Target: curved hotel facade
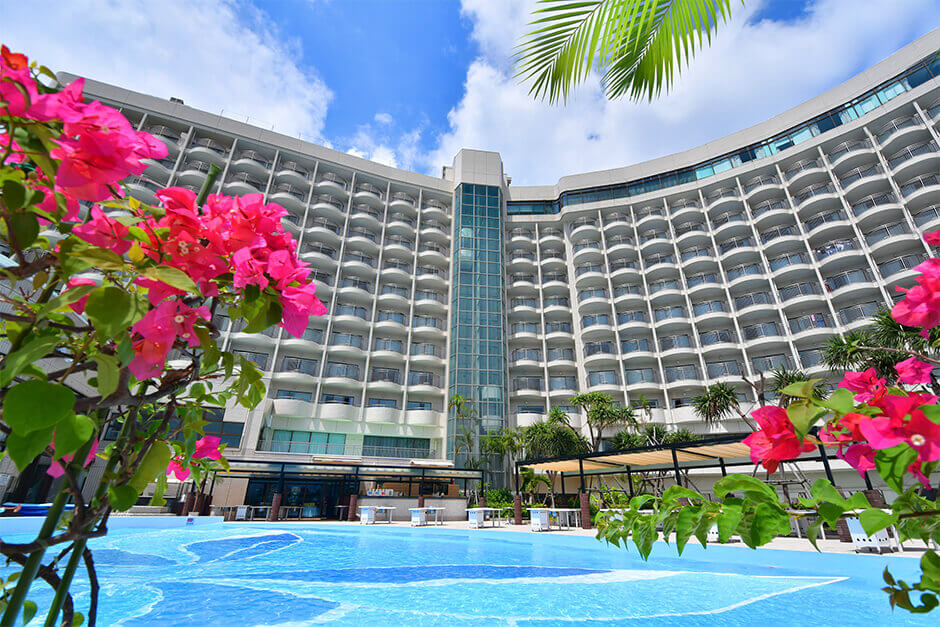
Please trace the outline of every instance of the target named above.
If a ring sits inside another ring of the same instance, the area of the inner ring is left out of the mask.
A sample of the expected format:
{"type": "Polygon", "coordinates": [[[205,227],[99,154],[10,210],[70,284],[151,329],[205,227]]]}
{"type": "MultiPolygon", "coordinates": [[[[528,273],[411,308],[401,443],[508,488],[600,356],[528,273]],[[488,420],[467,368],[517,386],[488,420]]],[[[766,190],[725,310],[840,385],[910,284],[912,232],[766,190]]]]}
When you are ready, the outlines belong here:
{"type": "MultiPolygon", "coordinates": [[[[219,189],[234,194],[261,192],[290,211],[285,225],[298,238],[300,255],[315,267],[319,293],[330,311],[297,340],[276,329],[250,336],[225,319],[217,319],[226,347],[250,356],[266,374],[269,395],[256,411],[229,408],[208,426],[230,444],[229,456],[245,460],[311,463],[352,459],[375,463],[445,462],[463,454],[466,427],[448,418],[447,399],[455,393],[472,399],[483,431],[536,422],[553,406],[568,406],[573,394],[599,390],[626,404],[644,398],[653,404],[651,420],[699,431],[742,431],[736,419],[709,428],[697,421],[688,403],[707,386],[721,380],[736,386],[743,400],[756,400],[741,376],[754,380],[782,365],[826,377],[820,350],[829,338],[862,326],[874,311],[900,297],[894,287],[913,284],[913,268],[930,253],[919,234],[940,225],[940,31],[935,31],[833,90],[761,124],[683,153],[620,169],[569,176],[550,186],[513,187],[497,153],[462,150],[440,178],[394,169],[167,101],[88,81],[87,93],[122,109],[132,121],[167,142],[171,153],[129,186],[145,202],[159,186],[180,185],[198,189],[210,164],[223,166],[219,189]]],[[[571,410],[574,425],[583,418],[571,410]]]]}

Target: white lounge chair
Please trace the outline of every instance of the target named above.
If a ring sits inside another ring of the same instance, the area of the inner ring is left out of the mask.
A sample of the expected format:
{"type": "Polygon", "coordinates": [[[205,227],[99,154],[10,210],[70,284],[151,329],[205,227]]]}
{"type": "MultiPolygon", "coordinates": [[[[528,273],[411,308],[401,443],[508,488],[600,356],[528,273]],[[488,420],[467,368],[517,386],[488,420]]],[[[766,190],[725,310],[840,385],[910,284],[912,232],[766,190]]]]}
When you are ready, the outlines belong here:
{"type": "Polygon", "coordinates": [[[859,519],[854,517],[848,517],[846,520],[856,554],[865,549],[876,550],[880,553],[885,551],[890,552],[894,551],[896,544],[899,551],[900,549],[896,531],[893,539],[889,534],[887,529],[883,529],[870,536],[864,530],[859,519]]]}
{"type": "Polygon", "coordinates": [[[529,510],[530,514],[531,526],[532,531],[550,531],[550,513],[548,509],[534,508],[529,510]]]}
{"type": "Polygon", "coordinates": [[[236,506],[235,519],[236,521],[241,520],[248,520],[248,506],[236,506]]]}

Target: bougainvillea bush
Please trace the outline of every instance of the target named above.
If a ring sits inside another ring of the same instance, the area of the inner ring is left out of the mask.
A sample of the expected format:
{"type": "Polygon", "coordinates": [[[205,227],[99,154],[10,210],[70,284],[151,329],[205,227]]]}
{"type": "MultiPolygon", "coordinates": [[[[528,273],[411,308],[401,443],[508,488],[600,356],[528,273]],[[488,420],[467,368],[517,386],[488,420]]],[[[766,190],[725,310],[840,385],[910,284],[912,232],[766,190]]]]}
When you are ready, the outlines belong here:
{"type": "Polygon", "coordinates": [[[302,335],[310,317],[326,313],[309,276],[312,270],[297,258],[295,241],[280,225],[285,209],[265,202],[260,194],[232,197],[207,193],[210,179],[200,196],[183,187],[158,190],[154,207],[126,196],[120,181],[144,171],[147,160],[167,157],[167,146],[146,133],[137,131],[117,109],[83,99],[83,80],[60,86],[52,72],[3,47],[0,56],[0,247],[12,262],[0,270],[0,334],[9,346],[0,363],[0,391],[5,452],[21,471],[43,454],[52,458],[49,474],[64,478],[37,539],[25,544],[0,543],[0,553],[23,568],[2,582],[2,625],[32,618],[37,606],[26,597],[37,576],[57,590],[46,624],[83,621],[67,591],[78,566],[86,568],[92,585],[91,604],[85,614],[90,625],[96,619],[97,581],[86,539],[106,534],[109,513],[130,509],[150,484],[157,484],[153,502],[161,502],[169,473],[182,480],[227,467],[218,438],[203,434],[202,408],[236,403],[253,408],[264,396],[261,374],[249,360],[218,348],[212,317],[218,312],[244,321],[249,334],[277,325],[296,337],[302,335]],[[81,490],[87,468],[97,458],[106,468],[93,490],[81,490]],[[113,442],[102,439],[108,431],[118,434],[113,442]]]}
{"type": "MultiPolygon", "coordinates": [[[[927,392],[932,372],[940,363],[930,356],[889,348],[879,349],[898,353],[897,370],[899,387],[889,387],[873,368],[863,372],[847,372],[829,398],[818,397],[818,379],[793,383],[781,391],[786,406],[762,406],[750,413],[760,428],[745,439],[753,462],[761,465],[771,474],[781,465],[823,445],[862,474],[874,471],[896,495],[890,509],[873,508],[863,492],[846,497],[825,478],[815,481],[809,498],[801,498],[797,509],[779,499],[775,488],[751,475],[734,474],[717,481],[713,492],[720,501],[709,501],[703,495],[678,485],[668,488],[661,497],[642,495],[632,498],[625,510],[598,516],[598,538],[621,546],[631,536],[642,557],[648,557],[654,541],[661,536],[668,542],[673,532],[679,553],[693,536],[705,547],[707,532],[717,525],[720,543],[737,534],[752,549],[791,532],[791,518],[811,518],[806,535],[815,547],[823,525],[834,527],[840,518],[857,515],[864,530],[870,535],[894,525],[902,540],[918,540],[934,547],[940,542],[940,512],[935,501],[923,496],[940,461],[940,407],[937,396],[927,392]]],[[[914,269],[922,274],[909,290],[890,312],[900,325],[921,329],[921,335],[929,339],[929,330],[940,325],[940,259],[930,258],[914,269]]],[[[912,583],[896,580],[886,568],[884,577],[891,606],[918,613],[933,611],[940,601],[940,554],[929,548],[920,560],[921,579],[912,583]]],[[[924,234],[930,245],[940,245],[940,232],[924,234]]]]}

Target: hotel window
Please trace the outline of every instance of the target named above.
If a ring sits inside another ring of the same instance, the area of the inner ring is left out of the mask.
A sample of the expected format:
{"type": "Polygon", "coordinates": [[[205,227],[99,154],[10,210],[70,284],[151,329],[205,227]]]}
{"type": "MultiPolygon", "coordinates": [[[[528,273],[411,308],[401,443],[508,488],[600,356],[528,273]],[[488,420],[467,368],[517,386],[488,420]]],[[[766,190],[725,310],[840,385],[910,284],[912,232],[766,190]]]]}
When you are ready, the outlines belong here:
{"type": "Polygon", "coordinates": [[[348,364],[340,362],[328,362],[326,368],[325,377],[338,377],[356,380],[360,380],[359,367],[357,364],[348,364]]]}
{"type": "Polygon", "coordinates": [[[612,371],[597,371],[588,373],[588,382],[590,386],[603,385],[616,385],[619,383],[617,373],[611,370],[612,371]]]}
{"type": "Polygon", "coordinates": [[[276,399],[282,399],[295,400],[307,402],[312,402],[312,393],[293,390],[279,389],[276,393],[276,399]]]}
{"type": "Polygon", "coordinates": [[[428,401],[408,401],[406,407],[407,410],[417,410],[428,411],[432,409],[432,404],[428,401]]]}
{"type": "Polygon", "coordinates": [[[204,435],[209,436],[219,437],[222,443],[231,448],[237,448],[239,447],[244,427],[244,423],[238,422],[223,422],[224,408],[203,408],[203,414],[202,419],[207,422],[203,427],[204,435]]]}
{"type": "Polygon", "coordinates": [[[354,396],[327,393],[321,395],[321,403],[326,404],[341,404],[353,406],[356,405],[355,398],[354,396]]]}
{"type": "Polygon", "coordinates": [[[367,401],[367,407],[381,407],[397,409],[399,405],[399,401],[396,399],[391,399],[371,397],[367,401]]]}
{"type": "Polygon", "coordinates": [[[268,355],[267,353],[262,353],[240,350],[234,350],[233,353],[243,357],[252,362],[262,371],[266,370],[268,355]]]}

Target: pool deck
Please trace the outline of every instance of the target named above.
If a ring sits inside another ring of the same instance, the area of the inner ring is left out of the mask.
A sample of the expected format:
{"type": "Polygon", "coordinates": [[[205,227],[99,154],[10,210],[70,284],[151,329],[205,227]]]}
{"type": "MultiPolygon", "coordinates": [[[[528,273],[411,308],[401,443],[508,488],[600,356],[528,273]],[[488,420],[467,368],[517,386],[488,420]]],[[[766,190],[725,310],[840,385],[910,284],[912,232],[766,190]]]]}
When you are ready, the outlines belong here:
{"type": "MultiPolygon", "coordinates": [[[[375,525],[378,528],[399,528],[420,529],[432,533],[438,529],[451,529],[473,531],[466,521],[446,521],[441,525],[414,527],[407,521],[394,521],[375,525]]],[[[778,537],[763,548],[783,550],[816,552],[814,548],[806,538],[778,537]]],[[[353,526],[357,528],[363,526],[358,521],[354,522],[330,520],[322,521],[310,520],[294,521],[282,520],[274,524],[263,521],[239,521],[238,524],[248,524],[266,526],[301,524],[308,525],[353,526]]],[[[821,552],[828,553],[855,554],[852,543],[844,543],[834,539],[820,539],[817,543],[821,552]]],[[[920,541],[906,541],[903,552],[885,553],[884,556],[920,559],[926,549],[920,541]]],[[[528,524],[518,525],[505,524],[495,527],[487,527],[485,531],[500,531],[512,533],[534,533],[528,524]]],[[[549,532],[539,532],[553,535],[595,537],[596,531],[575,528],[568,530],[553,530],[549,532]]],[[[738,540],[723,546],[748,548],[738,540]]],[[[860,555],[879,555],[876,553],[861,553],[860,555]]]]}

